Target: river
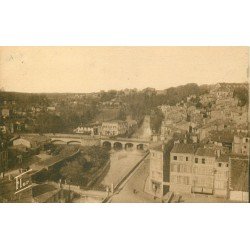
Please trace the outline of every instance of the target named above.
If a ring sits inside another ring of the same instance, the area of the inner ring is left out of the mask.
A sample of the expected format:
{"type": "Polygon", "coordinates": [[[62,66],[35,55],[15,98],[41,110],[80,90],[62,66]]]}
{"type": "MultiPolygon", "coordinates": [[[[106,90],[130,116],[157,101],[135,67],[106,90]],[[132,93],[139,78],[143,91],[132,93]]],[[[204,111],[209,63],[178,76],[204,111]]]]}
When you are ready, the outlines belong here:
{"type": "MultiPolygon", "coordinates": [[[[102,184],[110,186],[112,183],[115,187],[122,179],[141,159],[145,154],[145,151],[141,150],[133,149],[128,149],[126,150],[124,149],[119,151],[113,150],[111,150],[110,160],[111,162],[109,171],[102,181],[102,184]]],[[[150,121],[150,116],[145,116],[145,117],[141,126],[135,133],[135,134],[132,136],[137,138],[149,140],[151,136],[150,121]]]]}
{"type": "Polygon", "coordinates": [[[134,149],[132,150],[123,150],[117,151],[113,150],[111,151],[110,160],[110,168],[107,174],[104,178],[102,182],[103,185],[111,186],[112,183],[115,187],[130,170],[135,166],[137,162],[139,162],[141,158],[145,155],[145,151],[141,150],[134,149]]]}

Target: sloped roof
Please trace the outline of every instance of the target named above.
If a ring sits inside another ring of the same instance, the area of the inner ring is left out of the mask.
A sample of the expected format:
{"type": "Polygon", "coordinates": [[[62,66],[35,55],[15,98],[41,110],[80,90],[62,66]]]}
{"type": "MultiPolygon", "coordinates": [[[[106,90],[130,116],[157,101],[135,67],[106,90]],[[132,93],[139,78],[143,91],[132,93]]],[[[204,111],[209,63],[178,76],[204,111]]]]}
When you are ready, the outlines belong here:
{"type": "Polygon", "coordinates": [[[192,144],[176,143],[171,151],[171,153],[179,153],[194,154],[196,150],[196,146],[193,144],[192,144]]]}
{"type": "Polygon", "coordinates": [[[210,133],[210,137],[212,141],[223,142],[228,142],[232,143],[234,139],[234,135],[228,131],[211,131],[210,133]]]}
{"type": "Polygon", "coordinates": [[[221,162],[229,162],[229,155],[222,155],[216,159],[218,160],[216,161],[221,162]]]}
{"type": "Polygon", "coordinates": [[[195,154],[195,155],[200,156],[215,157],[216,153],[215,154],[215,150],[207,148],[198,148],[195,154]]]}

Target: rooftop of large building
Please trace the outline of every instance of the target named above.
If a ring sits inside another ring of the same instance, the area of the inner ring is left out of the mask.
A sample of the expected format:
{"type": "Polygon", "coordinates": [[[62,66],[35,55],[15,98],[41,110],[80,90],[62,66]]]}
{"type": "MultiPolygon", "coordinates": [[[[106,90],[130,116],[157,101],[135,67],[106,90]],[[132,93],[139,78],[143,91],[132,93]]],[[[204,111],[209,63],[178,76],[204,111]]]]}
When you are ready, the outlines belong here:
{"type": "Polygon", "coordinates": [[[171,152],[172,153],[179,153],[190,154],[194,154],[197,148],[198,147],[194,144],[188,144],[180,143],[176,143],[173,148],[171,152]]]}

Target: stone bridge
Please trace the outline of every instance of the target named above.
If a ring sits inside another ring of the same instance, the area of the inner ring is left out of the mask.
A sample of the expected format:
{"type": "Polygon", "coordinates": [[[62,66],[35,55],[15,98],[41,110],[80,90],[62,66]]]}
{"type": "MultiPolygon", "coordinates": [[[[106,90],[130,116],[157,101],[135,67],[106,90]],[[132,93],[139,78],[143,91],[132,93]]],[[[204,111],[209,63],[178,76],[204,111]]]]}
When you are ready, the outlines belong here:
{"type": "Polygon", "coordinates": [[[62,144],[75,145],[92,146],[96,145],[96,146],[100,145],[100,140],[99,138],[76,135],[69,135],[65,136],[65,135],[63,136],[50,136],[51,142],[54,144],[62,144]]]}
{"type": "MultiPolygon", "coordinates": [[[[136,138],[117,138],[113,139],[107,137],[93,136],[84,135],[72,134],[44,134],[44,136],[46,136],[50,139],[52,143],[57,144],[77,145],[88,146],[102,146],[110,148],[119,149],[128,149],[128,148],[148,150],[150,141],[145,140],[136,138]]],[[[28,137],[33,137],[37,134],[26,134],[25,138],[28,137]]]]}
{"type": "Polygon", "coordinates": [[[117,138],[115,139],[101,139],[101,146],[117,149],[129,149],[129,148],[133,149],[137,149],[148,150],[149,148],[149,141],[146,141],[135,138],[117,138]]]}

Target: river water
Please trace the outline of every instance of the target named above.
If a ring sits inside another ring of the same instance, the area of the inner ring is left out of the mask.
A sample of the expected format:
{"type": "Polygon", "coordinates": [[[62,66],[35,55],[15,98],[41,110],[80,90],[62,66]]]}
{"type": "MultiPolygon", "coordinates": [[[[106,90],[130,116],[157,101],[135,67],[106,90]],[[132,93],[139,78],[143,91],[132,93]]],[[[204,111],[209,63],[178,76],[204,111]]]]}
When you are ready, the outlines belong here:
{"type": "MultiPolygon", "coordinates": [[[[102,184],[105,185],[111,186],[112,183],[114,187],[122,180],[122,179],[141,159],[145,154],[145,150],[139,150],[135,148],[131,149],[125,149],[117,151],[115,150],[111,150],[110,160],[111,162],[109,171],[102,181],[102,184]]],[[[150,116],[145,116],[145,117],[141,126],[135,133],[133,136],[134,137],[142,139],[146,139],[149,140],[151,136],[150,121],[150,116]]]]}
{"type": "Polygon", "coordinates": [[[140,160],[145,154],[145,151],[141,150],[133,149],[129,149],[131,150],[123,150],[117,151],[113,150],[111,151],[110,160],[110,168],[107,174],[104,178],[102,182],[103,185],[107,186],[111,186],[112,183],[115,187],[122,179],[140,160]]]}

